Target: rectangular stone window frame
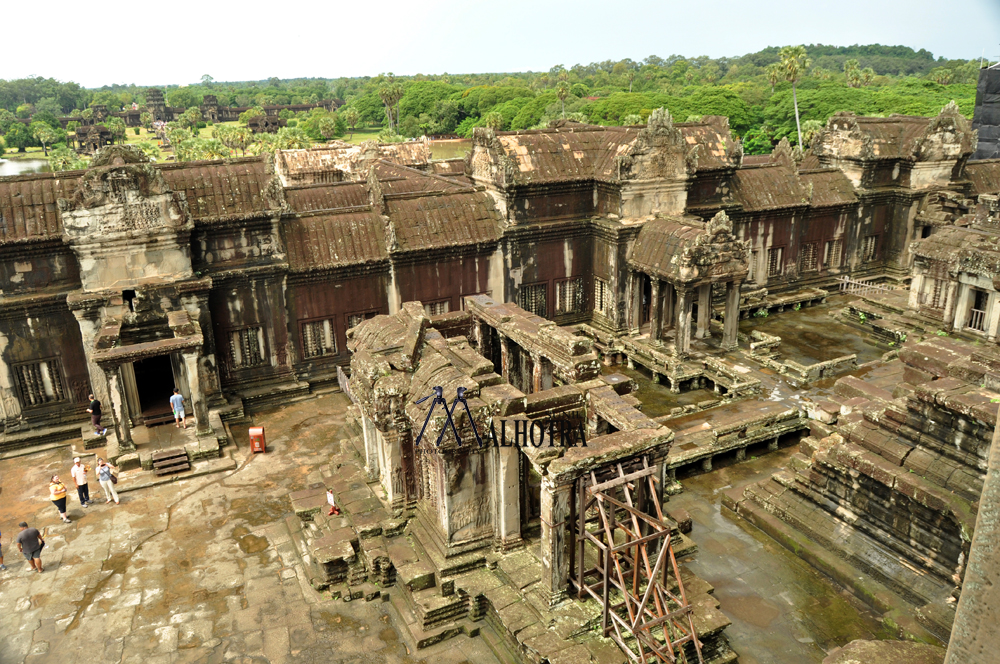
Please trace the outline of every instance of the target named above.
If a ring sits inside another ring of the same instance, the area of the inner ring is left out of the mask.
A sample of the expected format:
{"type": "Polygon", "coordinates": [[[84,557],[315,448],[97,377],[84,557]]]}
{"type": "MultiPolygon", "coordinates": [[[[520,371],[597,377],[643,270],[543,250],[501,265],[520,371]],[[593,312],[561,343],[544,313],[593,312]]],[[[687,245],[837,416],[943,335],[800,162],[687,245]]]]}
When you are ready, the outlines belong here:
{"type": "Polygon", "coordinates": [[[556,315],[579,313],[584,312],[584,278],[579,276],[555,281],[555,288],[556,302],[555,311],[556,315]]]}
{"type": "Polygon", "coordinates": [[[843,238],[832,238],[824,242],[824,250],[823,265],[825,269],[838,268],[842,267],[843,257],[843,238]]]}
{"type": "Polygon", "coordinates": [[[864,236],[862,243],[862,254],[861,258],[863,263],[872,262],[878,259],[880,235],[876,234],[864,236]]]}
{"type": "Polygon", "coordinates": [[[430,317],[442,315],[451,312],[451,298],[445,298],[438,300],[423,303],[425,314],[430,317]]]}
{"type": "Polygon", "coordinates": [[[772,247],[768,249],[767,258],[767,277],[778,277],[782,275],[784,270],[784,246],[772,247]]]}
{"type": "Polygon", "coordinates": [[[517,302],[519,307],[529,312],[544,318],[548,318],[548,282],[544,281],[528,284],[522,284],[518,290],[517,302]]]}
{"type": "Polygon", "coordinates": [[[747,280],[750,283],[757,283],[757,276],[759,272],[760,250],[752,250],[749,262],[749,268],[747,280]]]}
{"type": "Polygon", "coordinates": [[[380,312],[376,309],[369,310],[350,312],[344,315],[345,325],[345,331],[355,327],[363,321],[377,316],[380,312]]]}
{"type": "Polygon", "coordinates": [[[814,272],[818,270],[818,242],[809,242],[802,245],[799,258],[800,262],[800,272],[814,272]]]}
{"type": "Polygon", "coordinates": [[[61,365],[61,359],[56,356],[25,362],[12,364],[11,369],[17,389],[17,393],[23,410],[45,407],[69,401],[68,391],[66,388],[63,369],[61,365]]]}
{"type": "Polygon", "coordinates": [[[226,331],[226,338],[229,345],[229,357],[232,370],[239,370],[267,365],[267,357],[262,326],[258,325],[231,328],[226,331]],[[253,343],[256,342],[256,351],[253,343]]]}
{"type": "Polygon", "coordinates": [[[594,277],[594,302],[593,307],[595,313],[599,313],[607,318],[612,318],[615,298],[611,290],[610,283],[602,278],[594,277]]]}
{"type": "Polygon", "coordinates": [[[334,357],[338,356],[337,329],[335,317],[328,317],[305,320],[299,322],[302,353],[303,359],[315,360],[334,357]]]}

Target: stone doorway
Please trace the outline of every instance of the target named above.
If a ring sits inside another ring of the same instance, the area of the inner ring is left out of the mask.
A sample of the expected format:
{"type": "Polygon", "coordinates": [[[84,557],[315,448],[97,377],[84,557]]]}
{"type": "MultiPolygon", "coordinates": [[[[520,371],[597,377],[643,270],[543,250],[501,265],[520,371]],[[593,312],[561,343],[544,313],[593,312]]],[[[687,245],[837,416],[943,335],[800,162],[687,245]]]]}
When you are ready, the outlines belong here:
{"type": "Polygon", "coordinates": [[[173,390],[178,384],[172,355],[160,355],[140,360],[132,363],[135,387],[130,410],[138,414],[137,420],[147,427],[174,421],[169,401],[173,390]]]}

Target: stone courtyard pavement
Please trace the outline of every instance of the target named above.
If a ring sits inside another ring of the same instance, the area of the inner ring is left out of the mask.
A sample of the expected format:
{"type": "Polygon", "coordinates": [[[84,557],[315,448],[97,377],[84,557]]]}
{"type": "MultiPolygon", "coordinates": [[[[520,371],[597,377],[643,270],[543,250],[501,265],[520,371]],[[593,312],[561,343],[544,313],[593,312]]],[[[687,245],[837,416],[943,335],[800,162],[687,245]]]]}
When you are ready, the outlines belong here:
{"type": "Polygon", "coordinates": [[[255,416],[255,423],[266,428],[269,454],[248,457],[245,425],[232,430],[240,448],[226,448],[238,463],[235,470],[132,491],[122,479],[121,506],[107,505],[96,479],[90,484],[94,506],[83,510],[72,491],[68,502],[72,524],[62,524],[48,499],[47,480],[55,472],[68,482],[73,453],[68,447],[0,460],[0,529],[7,572],[0,572],[0,664],[85,661],[155,664],[181,662],[359,662],[382,664],[432,661],[436,664],[487,663],[497,661],[482,640],[461,636],[417,652],[395,626],[399,620],[389,603],[333,600],[309,587],[284,520],[292,515],[287,493],[329,479],[330,446],[338,437],[350,401],[338,392],[255,416]],[[23,519],[42,530],[47,544],[43,552],[44,574],[32,573],[12,542],[23,519]]]}

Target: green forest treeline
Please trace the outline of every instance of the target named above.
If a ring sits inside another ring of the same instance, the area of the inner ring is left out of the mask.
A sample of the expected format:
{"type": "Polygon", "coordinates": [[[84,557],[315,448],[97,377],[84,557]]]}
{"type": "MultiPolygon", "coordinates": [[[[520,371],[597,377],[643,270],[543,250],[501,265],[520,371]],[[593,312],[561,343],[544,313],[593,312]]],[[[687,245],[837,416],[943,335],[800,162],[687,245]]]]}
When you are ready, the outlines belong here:
{"type": "MultiPolygon", "coordinates": [[[[725,115],[749,153],[767,152],[782,137],[797,142],[791,85],[769,66],[778,61],[778,47],[733,58],[649,57],[642,61],[623,60],[553,68],[547,72],[452,75],[381,76],[364,78],[268,80],[232,83],[215,82],[207,74],[198,85],[164,87],[169,105],[184,108],[198,105],[206,94],[216,95],[220,106],[256,106],[305,103],[334,98],[346,103],[338,112],[340,127],[385,127],[389,134],[404,137],[450,134],[469,136],[476,125],[512,131],[542,126],[561,117],[603,125],[639,124],[656,108],[665,106],[679,122],[705,115],[725,115]]],[[[953,99],[965,115],[972,116],[980,60],[936,60],[929,51],[877,44],[851,47],[806,46],[811,65],[797,85],[799,109],[804,126],[803,142],[836,111],[850,111],[867,115],[933,115],[953,99]]],[[[0,108],[21,117],[66,115],[98,103],[113,109],[144,103],[145,87],[118,85],[92,90],[77,85],[40,77],[0,82],[0,108]]]]}

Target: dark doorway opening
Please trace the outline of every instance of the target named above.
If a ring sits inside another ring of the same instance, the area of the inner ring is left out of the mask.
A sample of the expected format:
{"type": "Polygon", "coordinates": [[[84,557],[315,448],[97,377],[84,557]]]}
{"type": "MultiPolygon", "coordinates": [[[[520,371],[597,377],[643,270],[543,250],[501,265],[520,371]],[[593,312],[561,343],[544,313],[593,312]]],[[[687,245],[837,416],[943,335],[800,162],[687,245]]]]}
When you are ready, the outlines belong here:
{"type": "Polygon", "coordinates": [[[169,402],[175,383],[169,354],[133,362],[136,386],[142,413],[142,418],[144,426],[151,426],[173,421],[173,416],[169,402]]]}
{"type": "Polygon", "coordinates": [[[651,307],[652,295],[651,282],[650,278],[645,275],[641,275],[642,289],[642,302],[640,319],[640,323],[643,325],[650,322],[651,314],[651,307]]]}

